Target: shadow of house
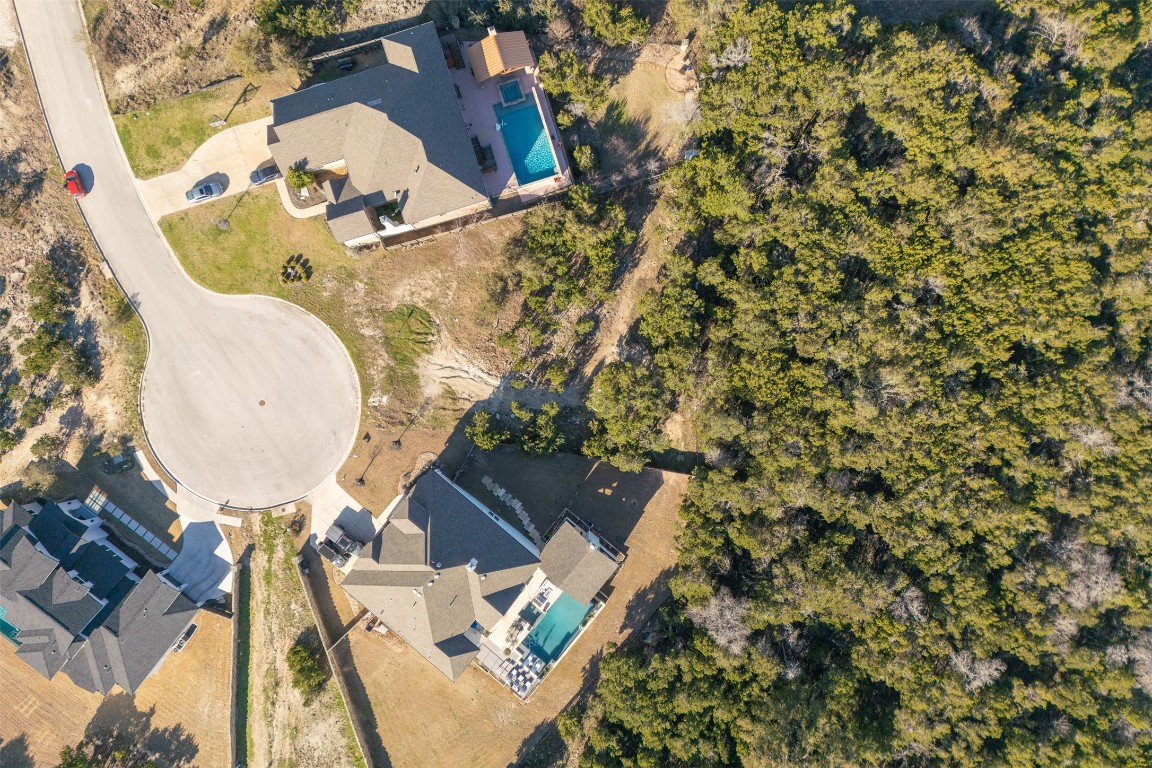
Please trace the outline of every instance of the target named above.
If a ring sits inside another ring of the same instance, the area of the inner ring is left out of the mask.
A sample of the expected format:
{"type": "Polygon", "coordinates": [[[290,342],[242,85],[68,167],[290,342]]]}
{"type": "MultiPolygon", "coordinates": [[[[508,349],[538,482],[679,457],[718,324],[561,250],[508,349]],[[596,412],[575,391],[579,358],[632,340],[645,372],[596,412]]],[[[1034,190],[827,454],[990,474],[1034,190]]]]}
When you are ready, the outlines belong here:
{"type": "Polygon", "coordinates": [[[484,479],[503,490],[507,498],[518,500],[538,531],[548,531],[567,509],[586,521],[616,546],[622,548],[641,517],[646,506],[663,484],[663,476],[656,470],[644,470],[638,473],[623,472],[602,461],[573,454],[556,453],[535,457],[529,456],[513,446],[499,446],[491,451],[473,450],[457,473],[456,482],[490,508],[516,524],[517,518],[508,502],[498,497],[484,479]]]}
{"type": "Polygon", "coordinates": [[[162,728],[153,728],[152,723],[155,712],[154,706],[145,711],[138,710],[133,695],[117,693],[106,697],[94,714],[86,728],[82,744],[86,752],[100,765],[112,762],[113,755],[125,751],[132,756],[127,761],[116,764],[135,767],[151,763],[177,768],[191,768],[199,751],[196,741],[180,724],[162,728]]]}

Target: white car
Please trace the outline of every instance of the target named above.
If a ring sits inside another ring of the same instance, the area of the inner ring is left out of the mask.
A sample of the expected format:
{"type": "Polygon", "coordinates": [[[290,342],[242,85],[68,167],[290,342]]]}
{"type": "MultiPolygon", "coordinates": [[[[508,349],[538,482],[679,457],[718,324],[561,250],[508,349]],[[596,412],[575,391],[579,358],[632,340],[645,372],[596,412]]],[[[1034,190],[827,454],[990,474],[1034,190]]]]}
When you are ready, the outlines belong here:
{"type": "Polygon", "coordinates": [[[192,203],[197,203],[212,199],[221,195],[223,190],[221,185],[216,182],[210,182],[194,188],[186,192],[186,200],[192,203]]]}

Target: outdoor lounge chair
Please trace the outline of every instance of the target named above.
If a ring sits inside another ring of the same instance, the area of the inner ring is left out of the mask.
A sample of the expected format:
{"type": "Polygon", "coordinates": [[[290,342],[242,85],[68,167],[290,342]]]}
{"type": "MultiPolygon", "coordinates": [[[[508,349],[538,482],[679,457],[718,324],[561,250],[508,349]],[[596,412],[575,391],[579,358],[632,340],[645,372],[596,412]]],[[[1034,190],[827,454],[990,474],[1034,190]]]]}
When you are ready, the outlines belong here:
{"type": "Polygon", "coordinates": [[[472,136],[471,139],[473,149],[478,163],[483,173],[495,171],[497,167],[492,148],[490,145],[481,145],[477,136],[472,136]]]}

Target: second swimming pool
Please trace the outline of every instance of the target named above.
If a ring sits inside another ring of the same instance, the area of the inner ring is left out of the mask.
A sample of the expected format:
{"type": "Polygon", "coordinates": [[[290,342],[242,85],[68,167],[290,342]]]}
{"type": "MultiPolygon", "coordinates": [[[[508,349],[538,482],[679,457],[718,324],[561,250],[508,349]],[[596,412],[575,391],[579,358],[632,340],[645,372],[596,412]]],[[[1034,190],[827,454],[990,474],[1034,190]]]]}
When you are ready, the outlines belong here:
{"type": "Polygon", "coordinates": [[[561,593],[548,610],[531,631],[526,639],[526,643],[530,650],[546,662],[552,662],[560,656],[579,630],[581,624],[591,609],[591,605],[581,603],[565,593],[561,593]]]}
{"type": "Polygon", "coordinates": [[[528,100],[510,107],[495,103],[494,108],[505,146],[509,154],[518,183],[522,186],[556,174],[557,170],[549,139],[535,101],[528,100]]]}

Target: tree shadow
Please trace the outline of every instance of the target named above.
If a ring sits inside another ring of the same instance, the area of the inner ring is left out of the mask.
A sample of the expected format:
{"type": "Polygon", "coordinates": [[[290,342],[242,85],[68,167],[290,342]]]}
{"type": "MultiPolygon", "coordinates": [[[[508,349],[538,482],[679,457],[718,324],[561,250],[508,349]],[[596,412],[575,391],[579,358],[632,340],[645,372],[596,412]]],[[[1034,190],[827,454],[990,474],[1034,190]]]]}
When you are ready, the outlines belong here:
{"type": "Polygon", "coordinates": [[[670,588],[670,580],[675,571],[674,567],[667,567],[660,572],[648,585],[634,593],[625,607],[625,614],[621,622],[620,632],[630,635],[648,622],[660,606],[664,604],[671,595],[670,588]]]}
{"type": "Polygon", "coordinates": [[[35,768],[35,762],[29,750],[28,740],[26,733],[21,733],[16,737],[7,741],[0,739],[0,766],[7,768],[35,768]]]}
{"type": "Polygon", "coordinates": [[[543,721],[521,742],[514,760],[508,764],[507,768],[558,768],[566,763],[567,748],[558,731],[555,718],[543,721]]]}
{"type": "Polygon", "coordinates": [[[116,693],[105,697],[86,728],[82,744],[83,749],[96,760],[111,763],[116,755],[130,754],[127,760],[120,758],[120,764],[130,768],[144,765],[149,762],[177,768],[190,768],[199,751],[196,741],[181,724],[157,728],[152,725],[156,707],[143,711],[137,708],[133,695],[116,693]]]}

